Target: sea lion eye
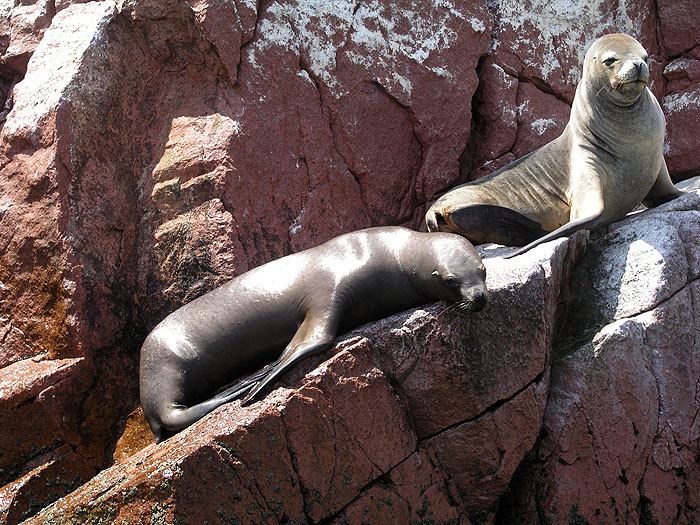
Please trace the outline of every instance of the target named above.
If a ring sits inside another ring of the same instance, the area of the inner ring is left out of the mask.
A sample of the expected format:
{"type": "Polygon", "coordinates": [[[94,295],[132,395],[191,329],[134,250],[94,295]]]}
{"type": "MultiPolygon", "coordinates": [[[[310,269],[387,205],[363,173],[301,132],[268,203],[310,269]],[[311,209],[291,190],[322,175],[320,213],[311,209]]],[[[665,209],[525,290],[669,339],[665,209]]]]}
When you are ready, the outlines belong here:
{"type": "Polygon", "coordinates": [[[603,61],[604,64],[609,67],[613,65],[617,60],[617,58],[613,57],[609,57],[603,61]]]}
{"type": "Polygon", "coordinates": [[[444,278],[444,282],[447,287],[454,288],[459,286],[459,280],[456,276],[452,275],[449,275],[444,278]]]}

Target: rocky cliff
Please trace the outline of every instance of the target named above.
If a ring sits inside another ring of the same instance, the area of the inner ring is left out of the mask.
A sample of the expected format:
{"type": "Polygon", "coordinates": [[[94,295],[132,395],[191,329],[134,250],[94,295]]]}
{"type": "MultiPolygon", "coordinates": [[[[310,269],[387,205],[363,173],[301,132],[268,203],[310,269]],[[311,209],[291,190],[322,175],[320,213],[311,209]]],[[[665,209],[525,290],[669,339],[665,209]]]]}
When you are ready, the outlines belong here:
{"type": "Polygon", "coordinates": [[[0,516],[14,524],[73,491],[35,521],[184,520],[375,521],[380,519],[491,522],[631,521],[692,523],[698,504],[698,360],[695,356],[698,198],[695,193],[607,228],[584,249],[584,239],[556,242],[510,262],[499,259],[497,247],[486,250],[492,301],[485,312],[465,318],[435,305],[373,324],[346,338],[316,371],[306,362],[269,399],[245,411],[233,403],[162,446],[144,446],[137,417],[126,417],[137,405],[137,351],[146,332],[170,310],[257,264],[319,243],[342,232],[377,224],[419,225],[426,205],[448,187],[490,171],[552,139],[564,127],[586,44],[605,32],[625,31],[640,39],[652,56],[653,89],[667,116],[667,163],[676,180],[700,173],[700,60],[699,11],[691,0],[644,2],[462,2],[147,0],[88,2],[30,0],[0,4],[0,93],[4,101],[0,137],[0,458],[0,516]]]}

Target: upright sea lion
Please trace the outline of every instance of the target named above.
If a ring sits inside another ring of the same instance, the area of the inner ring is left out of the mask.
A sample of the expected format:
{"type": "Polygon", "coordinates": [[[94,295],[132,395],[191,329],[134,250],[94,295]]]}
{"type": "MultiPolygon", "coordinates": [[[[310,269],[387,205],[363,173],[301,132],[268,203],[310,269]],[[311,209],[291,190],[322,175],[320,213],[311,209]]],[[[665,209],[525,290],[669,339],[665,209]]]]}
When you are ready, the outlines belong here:
{"type": "Polygon", "coordinates": [[[647,87],[649,76],[646,51],[633,37],[623,34],[609,34],[597,39],[586,53],[582,79],[577,88],[568,124],[561,135],[546,145],[482,179],[456,187],[438,199],[426,213],[428,231],[451,231],[463,235],[476,244],[491,242],[513,246],[525,246],[506,257],[518,255],[541,243],[569,235],[580,229],[594,230],[622,218],[641,202],[647,206],[656,206],[683,194],[672,184],[663,156],[665,121],[659,104],[647,87]]]}
{"type": "Polygon", "coordinates": [[[465,311],[479,311],[486,303],[485,270],[478,253],[466,239],[457,235],[418,233],[398,226],[368,229],[342,235],[316,247],[278,259],[249,271],[178,309],[163,320],[147,337],[141,349],[140,376],[140,394],[144,413],[157,440],[183,429],[224,403],[247,393],[244,404],[252,401],[264,386],[274,381],[293,364],[302,358],[327,349],[338,334],[367,322],[435,300],[454,302],[465,311]],[[213,396],[213,392],[278,357],[282,356],[246,380],[238,383],[213,396]]]}

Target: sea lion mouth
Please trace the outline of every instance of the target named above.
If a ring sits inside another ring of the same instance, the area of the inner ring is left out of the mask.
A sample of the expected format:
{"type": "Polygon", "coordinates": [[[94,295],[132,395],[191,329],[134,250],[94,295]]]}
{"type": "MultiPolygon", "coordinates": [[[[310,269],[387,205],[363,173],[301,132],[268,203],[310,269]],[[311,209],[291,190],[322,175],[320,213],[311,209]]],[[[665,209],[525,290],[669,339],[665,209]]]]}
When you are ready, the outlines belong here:
{"type": "Polygon", "coordinates": [[[455,308],[462,312],[467,313],[475,312],[477,308],[473,300],[463,300],[455,303],[455,308]]]}
{"type": "Polygon", "coordinates": [[[454,311],[458,311],[465,314],[477,312],[483,309],[486,304],[486,299],[484,295],[474,298],[463,299],[453,303],[438,314],[439,317],[448,312],[454,311]]]}
{"type": "Polygon", "coordinates": [[[637,86],[641,84],[645,86],[648,84],[648,79],[646,80],[641,78],[627,79],[622,79],[616,78],[612,80],[611,85],[614,91],[621,92],[625,88],[631,86],[637,86]]]}
{"type": "Polygon", "coordinates": [[[485,307],[486,303],[486,297],[484,294],[480,294],[480,295],[461,300],[455,303],[455,307],[462,312],[468,313],[477,312],[481,310],[485,307]]]}
{"type": "Polygon", "coordinates": [[[614,90],[618,92],[627,87],[638,87],[642,85],[646,86],[649,82],[650,78],[649,70],[645,61],[639,60],[629,60],[622,65],[618,72],[611,78],[611,85],[614,90]]]}

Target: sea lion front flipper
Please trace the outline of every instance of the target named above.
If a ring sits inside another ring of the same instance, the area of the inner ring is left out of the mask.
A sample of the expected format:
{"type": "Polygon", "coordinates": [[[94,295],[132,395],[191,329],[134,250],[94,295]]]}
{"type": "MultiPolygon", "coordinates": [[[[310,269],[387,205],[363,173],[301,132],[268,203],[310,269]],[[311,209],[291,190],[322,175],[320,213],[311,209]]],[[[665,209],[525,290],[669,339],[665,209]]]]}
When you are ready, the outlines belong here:
{"type": "Polygon", "coordinates": [[[460,233],[472,241],[480,244],[489,242],[511,246],[520,246],[529,243],[549,233],[541,227],[540,223],[525,216],[509,208],[496,205],[478,203],[480,204],[470,204],[450,212],[449,221],[457,228],[460,233]]]}
{"type": "Polygon", "coordinates": [[[651,189],[648,193],[646,197],[642,200],[642,204],[647,207],[654,207],[669,201],[682,195],[684,192],[675,187],[671,179],[664,159],[662,159],[662,166],[658,175],[651,189]]]}
{"type": "Polygon", "coordinates": [[[255,401],[255,398],[263,388],[275,380],[297,362],[304,358],[316,353],[322,352],[332,344],[333,340],[328,341],[315,341],[303,342],[294,346],[288,346],[278,360],[262,369],[266,371],[261,379],[255,383],[241,403],[243,407],[255,401]]]}
{"type": "Polygon", "coordinates": [[[582,218],[568,223],[548,234],[511,253],[504,256],[504,259],[509,259],[526,252],[538,245],[560,238],[567,237],[580,230],[586,229],[590,230],[594,228],[602,215],[602,211],[601,213],[587,217],[582,218]]]}
{"type": "Polygon", "coordinates": [[[266,385],[271,383],[301,359],[326,350],[333,342],[337,333],[341,311],[334,309],[329,310],[324,299],[320,299],[321,306],[310,308],[290,342],[277,360],[264,368],[260,373],[261,377],[252,387],[242,402],[242,406],[250,404],[266,385]]]}
{"type": "Polygon", "coordinates": [[[603,185],[600,177],[589,165],[584,164],[573,178],[576,182],[571,201],[570,221],[548,234],[503,257],[509,259],[525,252],[538,245],[560,238],[567,237],[580,230],[592,230],[599,226],[605,210],[605,202],[603,192],[603,185]]]}

